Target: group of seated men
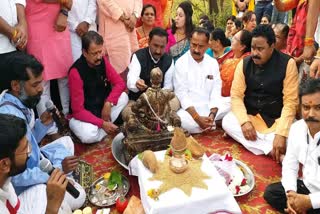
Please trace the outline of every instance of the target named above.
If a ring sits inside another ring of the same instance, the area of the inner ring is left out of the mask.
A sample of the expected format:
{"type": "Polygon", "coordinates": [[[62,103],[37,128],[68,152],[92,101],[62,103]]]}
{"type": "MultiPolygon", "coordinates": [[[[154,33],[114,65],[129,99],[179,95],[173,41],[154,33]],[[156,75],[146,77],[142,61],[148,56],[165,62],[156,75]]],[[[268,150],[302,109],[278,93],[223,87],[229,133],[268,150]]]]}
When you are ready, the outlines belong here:
{"type": "MultiPolygon", "coordinates": [[[[320,208],[320,163],[318,141],[319,122],[320,88],[319,80],[307,81],[300,93],[303,120],[296,122],[289,131],[296,115],[299,101],[298,94],[298,72],[294,60],[287,55],[275,50],[275,34],[269,25],[258,25],[252,33],[252,45],[251,54],[239,63],[235,72],[231,92],[231,103],[225,103],[221,96],[221,80],[217,61],[205,54],[209,44],[209,33],[204,29],[196,28],[191,35],[190,48],[174,65],[172,58],[164,51],[169,37],[163,28],[154,28],[149,34],[149,47],[137,51],[132,57],[131,63],[128,68],[127,80],[128,96],[125,82],[103,55],[103,39],[97,32],[89,31],[82,38],[82,56],[70,67],[69,80],[71,103],[70,128],[83,143],[100,142],[106,135],[117,133],[120,129],[115,123],[119,117],[128,117],[132,103],[150,86],[150,71],[158,66],[165,76],[161,87],[174,91],[176,95],[175,109],[180,117],[182,127],[191,133],[198,133],[212,130],[217,120],[222,120],[222,126],[226,133],[255,154],[271,155],[278,163],[283,160],[283,183],[267,189],[265,196],[267,201],[273,206],[282,211],[286,208],[291,213],[320,208]],[[304,165],[303,173],[306,178],[296,184],[299,162],[304,165]],[[301,205],[300,197],[306,202],[301,205]]],[[[14,171],[14,167],[6,168],[1,189],[7,189],[2,185],[8,185],[7,178],[13,176],[11,181],[19,198],[12,201],[7,197],[13,207],[19,206],[28,213],[44,213],[50,202],[48,189],[48,203],[30,203],[31,199],[42,202],[46,197],[46,184],[50,175],[40,170],[40,162],[44,159],[49,160],[55,168],[59,168],[67,175],[77,167],[78,159],[74,155],[74,146],[70,137],[62,137],[43,147],[39,147],[39,143],[53,123],[49,113],[45,112],[36,120],[33,109],[39,101],[43,88],[41,84],[43,67],[33,56],[17,52],[8,59],[6,74],[1,76],[1,89],[5,89],[0,96],[0,113],[14,115],[24,120],[27,126],[26,137],[29,143],[21,142],[32,147],[31,151],[24,152],[25,170],[14,171]]],[[[73,210],[82,206],[86,195],[83,189],[77,182],[71,181],[81,195],[75,199],[69,194],[65,194],[60,210],[73,210]]],[[[2,154],[0,162],[4,169],[9,160],[11,166],[17,167],[15,159],[19,153],[22,135],[16,142],[13,157],[7,154],[2,154]]]]}

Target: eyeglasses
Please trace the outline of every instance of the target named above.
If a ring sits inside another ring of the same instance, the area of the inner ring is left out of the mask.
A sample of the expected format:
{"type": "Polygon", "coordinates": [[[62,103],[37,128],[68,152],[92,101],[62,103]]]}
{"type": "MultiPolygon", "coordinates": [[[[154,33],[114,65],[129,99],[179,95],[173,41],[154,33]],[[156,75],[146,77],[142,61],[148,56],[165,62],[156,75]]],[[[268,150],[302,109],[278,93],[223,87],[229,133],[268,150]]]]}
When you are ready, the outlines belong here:
{"type": "Polygon", "coordinates": [[[15,155],[23,155],[28,154],[28,157],[30,155],[32,150],[32,146],[30,142],[27,142],[27,152],[15,153],[15,155]]]}

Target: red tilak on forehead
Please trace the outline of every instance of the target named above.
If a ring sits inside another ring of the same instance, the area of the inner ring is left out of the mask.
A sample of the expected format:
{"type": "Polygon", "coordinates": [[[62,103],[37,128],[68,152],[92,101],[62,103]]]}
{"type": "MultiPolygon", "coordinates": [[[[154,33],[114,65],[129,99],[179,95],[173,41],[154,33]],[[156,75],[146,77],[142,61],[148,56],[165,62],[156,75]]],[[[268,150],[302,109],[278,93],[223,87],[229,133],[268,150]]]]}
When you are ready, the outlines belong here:
{"type": "Polygon", "coordinates": [[[313,105],[313,101],[311,99],[308,103],[309,105],[313,105]]]}

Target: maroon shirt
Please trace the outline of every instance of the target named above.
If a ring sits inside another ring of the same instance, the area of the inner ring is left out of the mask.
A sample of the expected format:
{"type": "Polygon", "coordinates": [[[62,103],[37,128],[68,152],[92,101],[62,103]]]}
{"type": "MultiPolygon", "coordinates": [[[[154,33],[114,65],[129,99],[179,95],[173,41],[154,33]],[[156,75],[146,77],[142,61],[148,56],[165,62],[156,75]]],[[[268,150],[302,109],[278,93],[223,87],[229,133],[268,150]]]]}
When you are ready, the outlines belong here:
{"type": "MultiPolygon", "coordinates": [[[[89,111],[85,109],[84,104],[84,99],[83,82],[76,68],[71,68],[69,75],[69,87],[72,113],[71,117],[84,122],[90,123],[97,126],[101,128],[103,123],[103,119],[97,117],[89,111]]],[[[106,71],[106,76],[108,80],[112,85],[112,90],[106,100],[104,100],[116,105],[121,94],[121,93],[125,91],[126,87],[124,80],[121,77],[115,70],[106,58],[107,57],[102,57],[105,63],[106,71]]]]}

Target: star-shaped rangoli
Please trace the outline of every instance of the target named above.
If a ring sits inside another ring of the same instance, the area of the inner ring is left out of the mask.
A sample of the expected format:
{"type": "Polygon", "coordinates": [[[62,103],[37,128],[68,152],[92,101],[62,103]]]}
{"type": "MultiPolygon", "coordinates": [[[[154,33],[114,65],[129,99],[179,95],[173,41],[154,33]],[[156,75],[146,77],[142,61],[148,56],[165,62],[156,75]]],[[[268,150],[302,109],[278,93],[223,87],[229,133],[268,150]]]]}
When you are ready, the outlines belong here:
{"type": "Polygon", "coordinates": [[[162,181],[162,183],[158,190],[160,194],[164,193],[173,188],[178,188],[182,190],[186,195],[191,196],[193,186],[194,187],[205,189],[209,188],[203,180],[206,179],[210,179],[211,177],[204,173],[201,169],[202,160],[193,160],[188,162],[189,167],[186,171],[180,174],[173,173],[169,167],[169,159],[167,156],[163,162],[158,162],[158,168],[156,173],[148,180],[157,180],[162,181]]]}

